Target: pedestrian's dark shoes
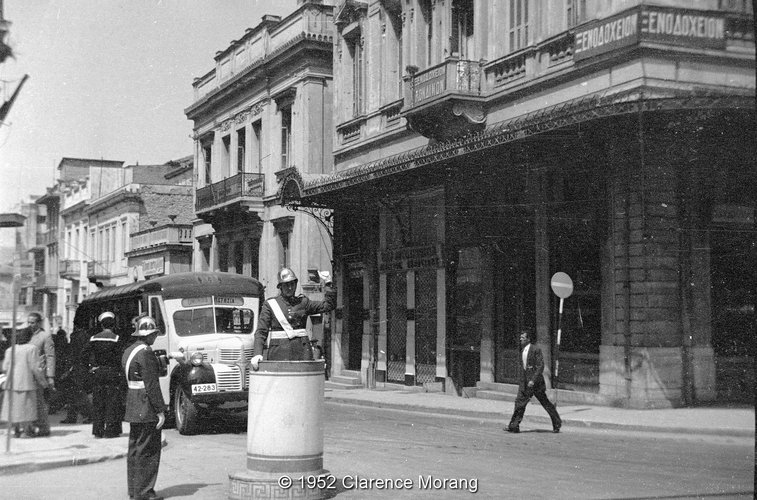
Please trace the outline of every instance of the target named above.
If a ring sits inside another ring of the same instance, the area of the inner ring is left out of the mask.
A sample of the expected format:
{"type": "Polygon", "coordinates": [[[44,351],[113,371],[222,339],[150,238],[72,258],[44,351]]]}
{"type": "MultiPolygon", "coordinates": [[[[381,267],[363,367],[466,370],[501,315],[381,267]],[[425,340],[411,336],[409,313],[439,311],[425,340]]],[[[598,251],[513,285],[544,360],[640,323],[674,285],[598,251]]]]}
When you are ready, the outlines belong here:
{"type": "Polygon", "coordinates": [[[512,433],[519,433],[519,427],[517,426],[509,426],[505,428],[506,431],[512,433]]]}

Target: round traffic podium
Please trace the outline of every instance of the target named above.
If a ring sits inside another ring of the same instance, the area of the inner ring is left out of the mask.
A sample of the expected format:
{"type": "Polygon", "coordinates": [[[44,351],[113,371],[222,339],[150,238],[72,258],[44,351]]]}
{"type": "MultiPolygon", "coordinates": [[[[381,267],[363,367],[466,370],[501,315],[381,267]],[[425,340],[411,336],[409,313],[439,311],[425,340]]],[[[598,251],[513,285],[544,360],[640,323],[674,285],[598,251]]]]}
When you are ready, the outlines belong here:
{"type": "Polygon", "coordinates": [[[235,500],[286,498],[295,499],[314,499],[325,498],[324,492],[318,488],[309,488],[307,479],[326,473],[323,468],[324,360],[310,361],[260,361],[258,371],[250,371],[247,434],[247,470],[230,474],[229,498],[235,500]]]}

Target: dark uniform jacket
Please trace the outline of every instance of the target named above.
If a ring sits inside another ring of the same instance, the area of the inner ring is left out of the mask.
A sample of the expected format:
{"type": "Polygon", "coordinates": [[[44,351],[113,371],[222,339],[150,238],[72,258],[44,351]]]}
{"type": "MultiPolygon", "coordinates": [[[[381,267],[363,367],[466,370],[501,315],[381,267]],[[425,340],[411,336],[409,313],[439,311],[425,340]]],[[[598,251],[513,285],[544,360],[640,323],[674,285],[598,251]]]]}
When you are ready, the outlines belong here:
{"type": "MultiPolygon", "coordinates": [[[[336,307],[337,293],[334,287],[328,286],[324,287],[325,301],[313,301],[303,295],[294,296],[288,300],[281,295],[274,298],[293,329],[305,329],[307,322],[308,316],[332,311],[336,307]]],[[[254,341],[254,355],[262,354],[267,344],[268,336],[270,331],[283,331],[283,329],[266,299],[263,305],[260,314],[254,341]]],[[[291,341],[308,342],[307,338],[296,339],[291,341]]]]}
{"type": "Polygon", "coordinates": [[[158,413],[164,413],[166,409],[159,383],[160,369],[160,362],[150,347],[142,341],[138,340],[127,348],[122,357],[122,364],[129,387],[127,393],[125,421],[135,423],[158,422],[158,413]],[[133,351],[137,350],[127,369],[126,364],[133,351]]]}
{"type": "Polygon", "coordinates": [[[121,382],[121,351],[119,341],[119,336],[109,329],[105,329],[90,338],[86,353],[86,359],[89,366],[89,370],[93,377],[93,382],[99,384],[111,384],[116,385],[121,382]]]}
{"type": "Polygon", "coordinates": [[[529,348],[527,356],[526,369],[523,368],[522,349],[519,354],[518,362],[520,377],[520,384],[522,389],[527,388],[529,380],[534,382],[533,390],[535,391],[547,389],[543,375],[544,367],[543,353],[539,347],[532,343],[529,348]]]}

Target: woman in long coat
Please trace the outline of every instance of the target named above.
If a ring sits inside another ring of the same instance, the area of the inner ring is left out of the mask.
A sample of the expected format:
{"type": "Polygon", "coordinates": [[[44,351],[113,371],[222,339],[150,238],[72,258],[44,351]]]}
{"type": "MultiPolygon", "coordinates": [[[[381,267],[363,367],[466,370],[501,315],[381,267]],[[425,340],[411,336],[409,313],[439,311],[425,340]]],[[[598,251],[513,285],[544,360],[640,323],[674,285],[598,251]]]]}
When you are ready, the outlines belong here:
{"type": "MultiPolygon", "coordinates": [[[[31,336],[31,330],[23,329],[16,334],[15,358],[16,360],[13,367],[13,382],[12,386],[13,398],[12,413],[9,420],[10,384],[10,378],[6,379],[4,395],[0,416],[0,420],[13,423],[16,437],[20,436],[21,430],[25,425],[37,419],[37,387],[46,387],[47,383],[44,372],[41,366],[41,360],[39,352],[36,346],[29,343],[31,336]]],[[[12,348],[7,348],[2,365],[2,371],[9,377],[12,358],[11,354],[12,348]]]]}

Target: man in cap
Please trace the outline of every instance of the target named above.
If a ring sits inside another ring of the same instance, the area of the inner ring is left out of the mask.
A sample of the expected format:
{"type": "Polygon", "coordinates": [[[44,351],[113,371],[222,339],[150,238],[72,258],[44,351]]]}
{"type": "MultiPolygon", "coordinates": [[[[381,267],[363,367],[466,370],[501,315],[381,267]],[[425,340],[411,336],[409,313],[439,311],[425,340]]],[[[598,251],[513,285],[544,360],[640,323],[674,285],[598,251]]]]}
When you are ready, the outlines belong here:
{"type": "Polygon", "coordinates": [[[254,355],[251,361],[252,368],[257,371],[259,362],[263,359],[262,355],[264,347],[268,347],[267,360],[313,360],[313,355],[305,326],[310,315],[330,312],[336,305],[337,293],[332,284],[330,273],[326,271],[319,271],[319,276],[325,283],[325,301],[313,301],[302,295],[295,295],[298,280],[294,272],[288,268],[282,268],[278,274],[279,295],[265,301],[261,309],[258,323],[254,338],[254,355]]]}
{"type": "Polygon", "coordinates": [[[161,454],[161,429],[165,421],[166,406],[163,399],[159,382],[161,366],[151,347],[160,332],[153,318],[145,315],[138,320],[133,335],[137,340],[127,348],[122,357],[122,364],[128,386],[125,420],[130,423],[130,429],[127,459],[127,481],[130,498],[141,500],[155,500],[163,498],[156,495],[154,488],[157,478],[161,454]]]}
{"type": "Polygon", "coordinates": [[[121,368],[121,351],[119,341],[119,336],[114,333],[115,321],[115,315],[109,311],[105,311],[97,318],[103,330],[91,337],[84,356],[89,368],[89,373],[92,380],[92,402],[93,406],[92,433],[97,438],[110,438],[119,436],[122,432],[121,389],[123,382],[121,368]]]}

